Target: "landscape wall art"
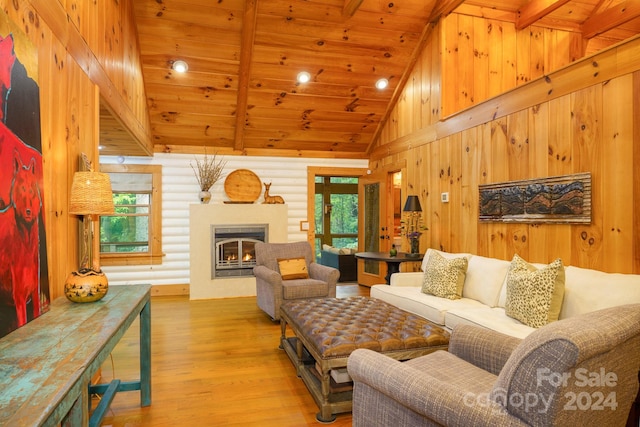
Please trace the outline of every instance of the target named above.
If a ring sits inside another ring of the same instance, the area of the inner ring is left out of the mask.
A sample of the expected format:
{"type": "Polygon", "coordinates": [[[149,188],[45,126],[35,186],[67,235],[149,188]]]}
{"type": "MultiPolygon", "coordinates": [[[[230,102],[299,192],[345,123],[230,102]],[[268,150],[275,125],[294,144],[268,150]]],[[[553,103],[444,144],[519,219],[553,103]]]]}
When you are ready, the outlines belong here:
{"type": "Polygon", "coordinates": [[[591,223],[591,174],[587,172],[577,174],[491,184],[484,184],[479,186],[479,221],[484,222],[503,222],[585,224],[591,223]]]}

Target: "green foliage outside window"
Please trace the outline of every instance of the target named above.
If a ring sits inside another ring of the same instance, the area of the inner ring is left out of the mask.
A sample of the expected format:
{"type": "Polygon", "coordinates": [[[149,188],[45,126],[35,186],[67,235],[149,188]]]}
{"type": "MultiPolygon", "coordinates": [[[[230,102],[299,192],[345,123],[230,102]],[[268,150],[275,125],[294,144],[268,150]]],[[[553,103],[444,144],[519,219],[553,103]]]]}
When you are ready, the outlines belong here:
{"type": "Polygon", "coordinates": [[[358,194],[332,194],[331,197],[332,210],[331,215],[331,234],[357,234],[358,230],[358,194]]]}
{"type": "Polygon", "coordinates": [[[321,255],[320,249],[324,243],[341,248],[358,248],[358,210],[357,177],[324,177],[316,176],[316,190],[314,208],[316,254],[317,260],[321,255]]]}
{"type": "Polygon", "coordinates": [[[101,216],[100,221],[100,230],[101,252],[105,253],[120,252],[147,252],[149,249],[149,229],[150,195],[143,193],[114,193],[115,215],[109,216],[101,216]]]}

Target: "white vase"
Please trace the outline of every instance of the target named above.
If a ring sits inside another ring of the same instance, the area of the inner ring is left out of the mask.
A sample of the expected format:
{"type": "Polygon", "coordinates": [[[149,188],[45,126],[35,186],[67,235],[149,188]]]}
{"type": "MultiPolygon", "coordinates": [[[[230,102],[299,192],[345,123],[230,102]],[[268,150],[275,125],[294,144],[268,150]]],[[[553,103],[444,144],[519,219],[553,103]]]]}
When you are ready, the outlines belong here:
{"type": "Polygon", "coordinates": [[[204,204],[208,204],[211,199],[211,193],[208,191],[201,191],[199,194],[199,198],[201,203],[204,204]]]}

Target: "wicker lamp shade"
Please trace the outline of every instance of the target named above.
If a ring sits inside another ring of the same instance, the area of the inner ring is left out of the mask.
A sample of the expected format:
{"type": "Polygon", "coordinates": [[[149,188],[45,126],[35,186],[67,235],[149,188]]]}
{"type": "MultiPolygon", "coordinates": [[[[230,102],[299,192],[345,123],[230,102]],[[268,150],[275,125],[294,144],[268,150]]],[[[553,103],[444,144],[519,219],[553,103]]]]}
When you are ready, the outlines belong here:
{"type": "Polygon", "coordinates": [[[105,173],[90,171],[79,171],[74,174],[69,205],[69,213],[77,215],[110,215],[114,213],[113,195],[109,175],[105,173]]]}

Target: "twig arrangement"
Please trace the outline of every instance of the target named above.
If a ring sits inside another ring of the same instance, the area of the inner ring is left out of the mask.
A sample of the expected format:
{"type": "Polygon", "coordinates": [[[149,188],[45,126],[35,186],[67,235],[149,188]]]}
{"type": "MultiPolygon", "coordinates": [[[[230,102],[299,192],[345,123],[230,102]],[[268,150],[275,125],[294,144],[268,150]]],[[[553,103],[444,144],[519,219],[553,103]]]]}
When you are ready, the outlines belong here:
{"type": "Polygon", "coordinates": [[[226,164],[226,160],[222,160],[217,161],[216,154],[211,157],[208,156],[205,149],[204,159],[200,160],[196,158],[196,167],[191,163],[190,163],[198,182],[201,191],[208,191],[222,176],[223,170],[226,164]]]}
{"type": "Polygon", "coordinates": [[[418,239],[421,235],[425,231],[429,228],[423,225],[420,212],[406,212],[406,217],[400,221],[401,225],[401,235],[405,236],[410,239],[418,239]]]}

